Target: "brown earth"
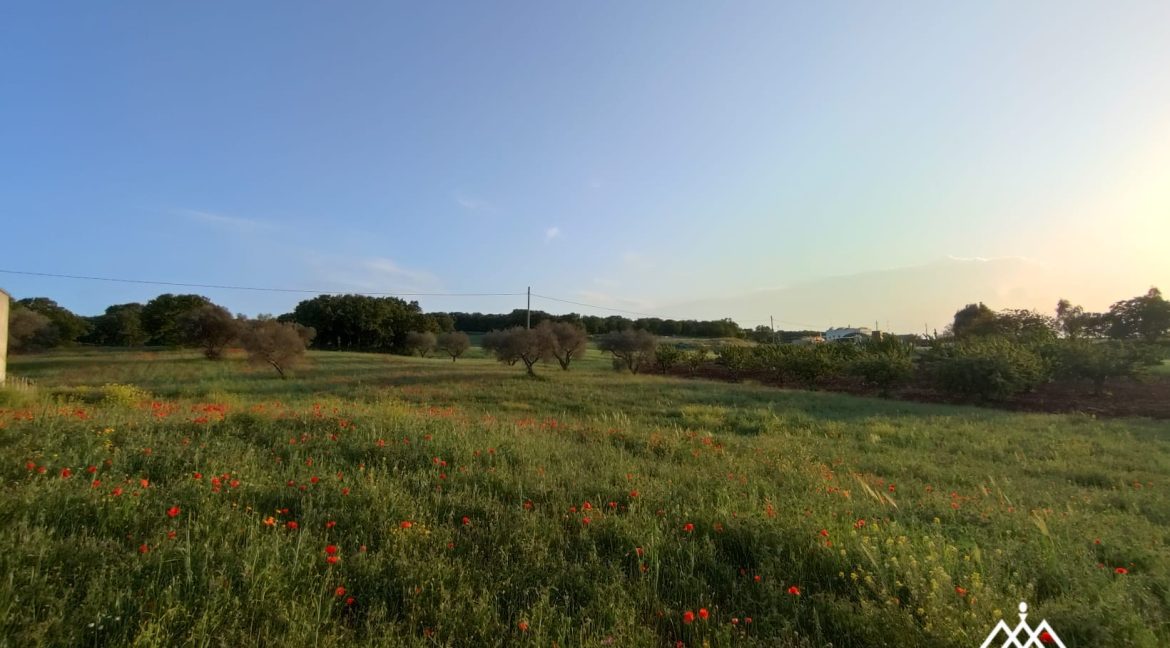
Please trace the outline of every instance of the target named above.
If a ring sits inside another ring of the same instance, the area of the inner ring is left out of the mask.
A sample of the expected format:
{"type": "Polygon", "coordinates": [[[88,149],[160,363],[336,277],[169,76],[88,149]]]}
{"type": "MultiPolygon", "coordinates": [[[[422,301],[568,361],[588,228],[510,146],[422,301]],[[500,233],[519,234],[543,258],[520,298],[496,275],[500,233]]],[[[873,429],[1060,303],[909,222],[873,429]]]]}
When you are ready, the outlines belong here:
{"type": "MultiPolygon", "coordinates": [[[[927,381],[921,380],[884,392],[880,389],[846,377],[818,384],[811,389],[921,402],[977,405],[1015,411],[1050,412],[1077,412],[1102,417],[1145,417],[1170,420],[1170,376],[1147,375],[1136,379],[1109,380],[1098,393],[1090,383],[1062,381],[1044,384],[1032,391],[1003,400],[991,401],[959,397],[936,390],[927,381]]],[[[721,365],[707,363],[693,372],[686,368],[677,368],[671,371],[672,375],[731,381],[746,380],[779,387],[798,389],[810,389],[807,385],[780,380],[768,372],[742,372],[737,376],[721,365]]]]}

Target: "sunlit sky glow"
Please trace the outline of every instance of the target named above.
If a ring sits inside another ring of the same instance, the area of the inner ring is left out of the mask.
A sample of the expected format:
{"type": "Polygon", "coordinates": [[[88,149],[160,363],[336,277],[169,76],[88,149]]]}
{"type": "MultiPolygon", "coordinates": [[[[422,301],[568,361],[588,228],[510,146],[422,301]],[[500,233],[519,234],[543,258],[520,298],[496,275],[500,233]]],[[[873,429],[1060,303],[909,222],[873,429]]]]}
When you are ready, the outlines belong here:
{"type": "MultiPolygon", "coordinates": [[[[895,328],[941,327],[954,308],[981,299],[996,307],[1051,308],[1055,294],[1097,309],[1156,285],[1170,289],[1170,2],[793,3],[613,2],[322,3],[286,2],[9,3],[0,9],[0,212],[4,227],[1,269],[184,282],[363,291],[452,292],[533,292],[599,305],[646,312],[756,320],[770,316],[822,326],[882,321],[895,328]],[[1017,259],[1010,273],[1029,290],[958,278],[950,301],[925,304],[912,279],[953,264],[1003,264],[949,259],[1017,259]],[[906,269],[881,303],[848,308],[850,283],[818,283],[826,278],[906,269]]],[[[46,295],[85,315],[111,304],[149,299],[166,288],[0,275],[0,285],[16,297],[46,295]]],[[[237,312],[286,312],[300,298],[295,294],[198,290],[237,312]]],[[[498,311],[524,305],[516,297],[421,298],[425,308],[498,311]]]]}

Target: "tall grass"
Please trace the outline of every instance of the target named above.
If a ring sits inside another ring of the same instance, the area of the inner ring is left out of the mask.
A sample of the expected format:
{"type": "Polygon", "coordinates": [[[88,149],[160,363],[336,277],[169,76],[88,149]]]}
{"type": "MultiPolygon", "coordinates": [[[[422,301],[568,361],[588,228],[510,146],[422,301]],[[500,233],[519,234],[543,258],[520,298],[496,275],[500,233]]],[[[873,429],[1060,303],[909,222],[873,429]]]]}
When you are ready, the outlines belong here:
{"type": "Polygon", "coordinates": [[[36,379],[36,394],[0,405],[1,551],[0,634],[5,645],[453,645],[974,646],[1023,599],[1072,646],[1167,645],[1170,613],[1170,432],[1164,422],[1014,414],[709,382],[614,374],[596,355],[567,373],[549,365],[535,381],[494,362],[315,352],[296,378],[284,382],[235,358],[216,363],[182,353],[88,352],[13,359],[13,372],[36,379]]]}

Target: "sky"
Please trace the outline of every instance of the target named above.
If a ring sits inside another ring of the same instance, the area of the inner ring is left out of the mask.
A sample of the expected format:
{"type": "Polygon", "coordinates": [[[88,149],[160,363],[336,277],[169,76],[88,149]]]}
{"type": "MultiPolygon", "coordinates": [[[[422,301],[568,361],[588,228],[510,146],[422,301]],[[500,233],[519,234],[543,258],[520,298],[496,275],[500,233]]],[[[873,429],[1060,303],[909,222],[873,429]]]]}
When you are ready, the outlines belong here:
{"type": "MultiPolygon", "coordinates": [[[[0,11],[0,270],[317,291],[424,293],[533,293],[612,309],[686,316],[686,304],[738,295],[766,294],[768,299],[724,314],[745,321],[779,311],[798,321],[842,325],[841,296],[827,289],[796,307],[783,303],[784,290],[854,275],[934,273],[940,261],[1018,260],[1066,283],[1062,295],[1096,310],[1170,280],[1170,2],[788,3],[776,2],[282,2],[6,2],[0,11]]],[[[173,288],[0,273],[0,286],[18,298],[43,294],[85,315],[166,292],[199,292],[239,313],[285,313],[309,293],[173,288]]],[[[415,296],[427,310],[506,311],[526,305],[523,296],[415,296]]],[[[923,315],[901,320],[915,294],[891,289],[885,313],[857,312],[856,322],[883,316],[894,327],[921,329],[923,315]]],[[[936,327],[964,303],[1005,295],[956,281],[954,308],[939,306],[936,327]]],[[[614,313],[536,297],[532,306],[553,312],[614,313]]],[[[1023,299],[992,307],[1052,307],[1023,299]]]]}

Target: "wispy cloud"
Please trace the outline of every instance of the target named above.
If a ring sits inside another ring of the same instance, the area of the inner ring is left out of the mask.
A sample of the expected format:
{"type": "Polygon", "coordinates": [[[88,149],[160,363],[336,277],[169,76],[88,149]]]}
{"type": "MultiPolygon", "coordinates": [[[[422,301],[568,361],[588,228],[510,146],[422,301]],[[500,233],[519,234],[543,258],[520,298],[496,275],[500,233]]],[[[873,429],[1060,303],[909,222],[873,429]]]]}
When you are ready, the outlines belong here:
{"type": "Polygon", "coordinates": [[[252,231],[271,227],[270,223],[261,220],[230,216],[224,214],[199,210],[179,209],[172,212],[176,214],[200,222],[241,231],[252,231]]]}
{"type": "Polygon", "coordinates": [[[577,292],[578,298],[583,302],[602,307],[632,311],[645,312],[655,307],[652,302],[641,300],[618,297],[608,293],[589,290],[582,290],[577,292]]]}
{"type": "Polygon", "coordinates": [[[561,236],[561,230],[556,226],[546,229],[545,234],[545,241],[548,242],[561,236]]]}
{"type": "Polygon", "coordinates": [[[647,270],[654,267],[654,263],[648,258],[640,253],[632,252],[627,252],[623,254],[622,261],[629,268],[639,270],[647,270]]]}
{"type": "Polygon", "coordinates": [[[407,268],[388,258],[380,257],[355,259],[314,253],[306,256],[305,260],[317,281],[325,283],[327,288],[339,291],[400,293],[419,292],[442,292],[443,282],[438,276],[426,270],[407,268]]]}
{"type": "Polygon", "coordinates": [[[969,257],[962,257],[954,255],[947,255],[947,259],[952,261],[969,262],[989,262],[1009,260],[1022,261],[1030,264],[1043,266],[1047,265],[1038,260],[1029,257],[1019,256],[982,257],[981,256],[969,257]]]}
{"type": "Polygon", "coordinates": [[[494,210],[493,206],[487,201],[480,198],[467,195],[461,192],[456,192],[454,199],[457,205],[465,209],[471,211],[490,211],[494,210]]]}

